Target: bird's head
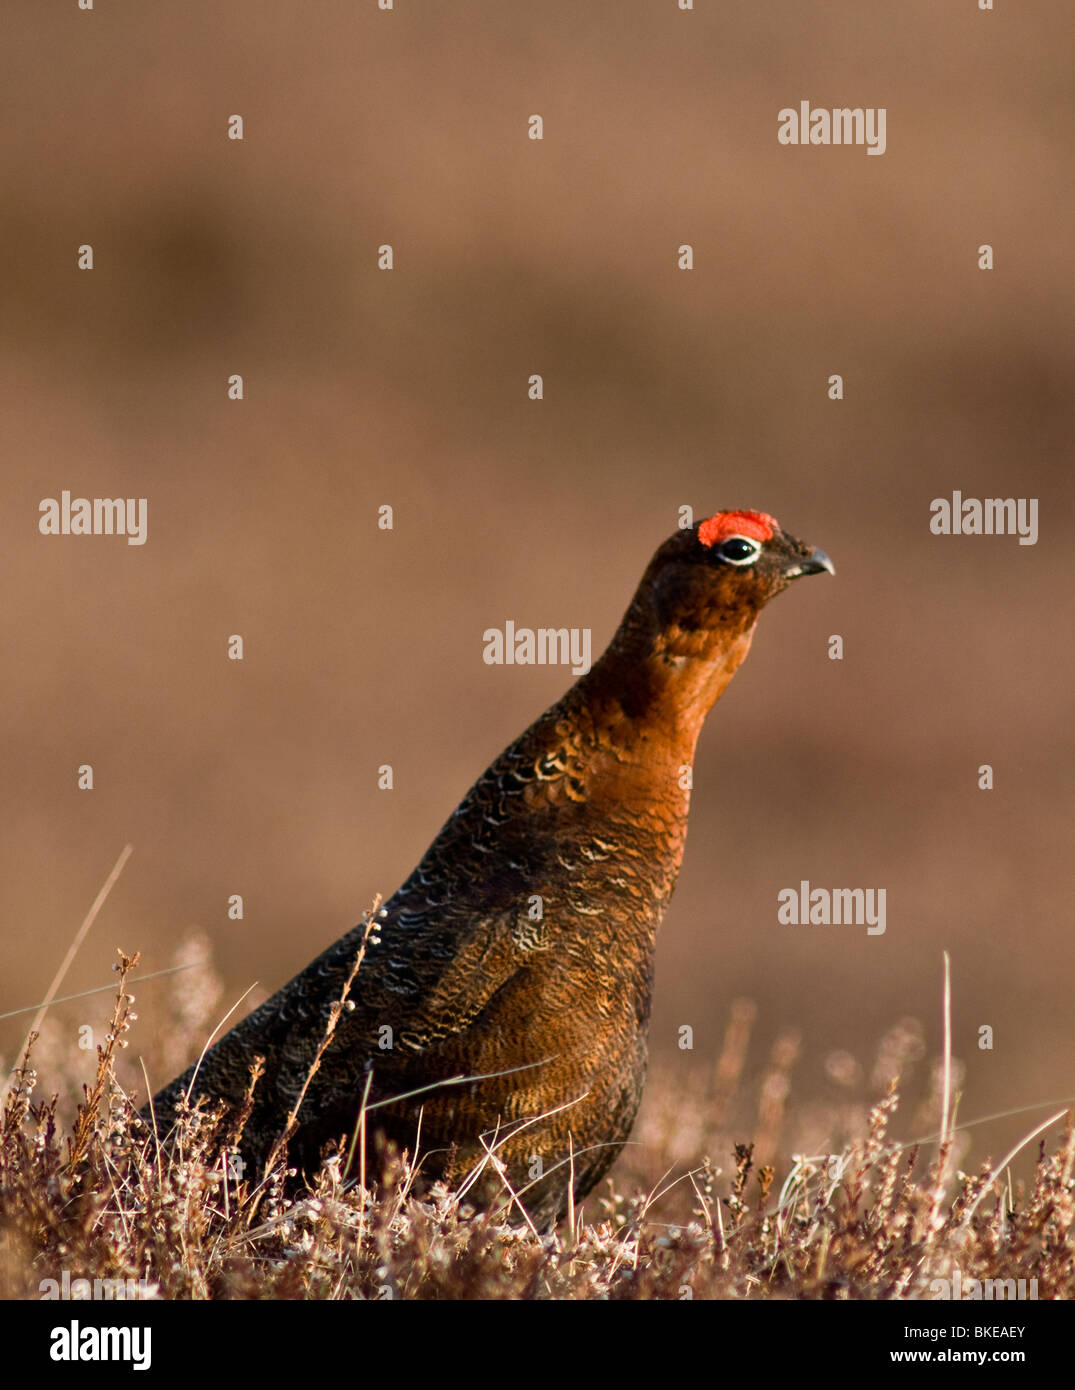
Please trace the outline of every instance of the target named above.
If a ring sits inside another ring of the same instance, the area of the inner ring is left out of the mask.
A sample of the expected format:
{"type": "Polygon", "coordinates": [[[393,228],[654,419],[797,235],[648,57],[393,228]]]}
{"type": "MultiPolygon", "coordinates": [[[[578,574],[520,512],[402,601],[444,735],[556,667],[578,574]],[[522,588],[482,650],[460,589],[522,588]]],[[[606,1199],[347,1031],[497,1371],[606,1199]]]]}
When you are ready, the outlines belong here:
{"type": "Polygon", "coordinates": [[[719,512],[691,528],[680,531],[658,548],[639,593],[647,588],[659,627],[667,630],[677,627],[690,630],[752,626],[762,606],[799,576],[835,571],[826,553],[809,546],[784,531],[772,516],[761,512],[736,510],[719,512]]]}
{"type": "Polygon", "coordinates": [[[759,511],[721,511],[688,529],[682,529],[660,546],[650,563],[606,658],[609,678],[615,683],[622,706],[634,715],[667,700],[696,728],[747,653],[758,614],[767,602],[796,579],[806,575],[835,571],[827,555],[786,533],[772,517],[759,511]]]}

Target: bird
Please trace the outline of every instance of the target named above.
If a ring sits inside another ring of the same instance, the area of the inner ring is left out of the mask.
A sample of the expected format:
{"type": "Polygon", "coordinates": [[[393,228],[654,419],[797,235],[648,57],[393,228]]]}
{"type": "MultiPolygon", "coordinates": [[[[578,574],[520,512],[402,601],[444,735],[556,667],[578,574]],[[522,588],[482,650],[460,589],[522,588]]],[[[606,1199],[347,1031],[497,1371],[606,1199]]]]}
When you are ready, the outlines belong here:
{"type": "Polygon", "coordinates": [[[657,548],[607,649],[557,701],[496,758],[465,795],[410,875],[370,922],[357,925],[234,1027],[144,1109],[160,1133],[168,1132],[187,1093],[241,1107],[256,1056],[265,1060],[240,1145],[245,1170],[265,1163],[296,1104],[297,1124],[286,1151],[294,1172],[310,1176],[334,1144],[352,1155],[361,1109],[373,1166],[397,1149],[420,1154],[420,1177],[467,1190],[480,1205],[500,1195],[522,1219],[550,1228],[593,1189],[622,1150],[637,1115],[646,1072],[657,932],[672,896],[684,852],[696,743],[707,715],[748,654],[760,611],[796,578],[835,570],[827,555],[787,534],[767,512],[727,509],[679,529],[657,548]],[[334,1000],[338,1000],[364,941],[368,945],[317,1071],[308,1079],[334,1000]]]}

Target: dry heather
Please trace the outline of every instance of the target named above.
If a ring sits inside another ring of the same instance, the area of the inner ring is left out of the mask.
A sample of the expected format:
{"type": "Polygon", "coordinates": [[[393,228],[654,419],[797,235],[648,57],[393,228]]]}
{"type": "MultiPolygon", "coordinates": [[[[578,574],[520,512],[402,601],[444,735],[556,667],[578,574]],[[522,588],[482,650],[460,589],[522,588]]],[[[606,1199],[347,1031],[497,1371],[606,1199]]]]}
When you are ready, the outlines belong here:
{"type": "MultiPolygon", "coordinates": [[[[1040,1145],[1032,1185],[1013,1184],[1006,1168],[1015,1153],[971,1176],[958,1171],[951,1058],[938,1077],[942,1132],[931,1147],[891,1145],[887,1133],[898,1102],[900,1072],[916,1054],[916,1028],[906,1023],[887,1035],[870,1080],[884,1082],[882,1100],[859,1112],[805,1115],[800,1133],[825,1122],[830,1136],[860,1128],[838,1151],[782,1163],[773,1149],[787,1095],[795,1038],[779,1039],[759,1088],[753,1145],[728,1145],[732,1160],[725,1174],[704,1157],[676,1164],[676,1152],[706,1139],[721,1143],[737,1100],[753,1007],[736,1004],[717,1068],[697,1093],[650,1078],[651,1101],[640,1123],[641,1152],[672,1157],[671,1170],[649,1187],[627,1192],[609,1183],[553,1233],[534,1230],[510,1191],[495,1212],[475,1211],[463,1191],[420,1187],[420,1163],[402,1155],[376,1188],[348,1170],[348,1148],[327,1157],[312,1188],[291,1194],[283,1142],[263,1174],[237,1173],[234,1156],[245,1116],[189,1107],[181,1118],[177,1152],[166,1158],[154,1133],[139,1120],[123,1053],[135,1016],[127,983],[137,962],[120,954],[118,994],[93,1075],[66,1119],[61,1092],[39,1099],[34,1033],[6,1092],[0,1137],[0,1297],[39,1298],[45,1279],[136,1281],[139,1296],[169,1299],[923,1299],[935,1279],[1015,1280],[1035,1280],[1040,1300],[1075,1297],[1075,1127],[1071,1119],[1050,1152],[1043,1136],[1061,1114],[1026,1136],[1040,1145]]],[[[192,970],[182,977],[167,1046],[209,1033],[203,1024],[220,991],[197,941],[192,970]]],[[[629,1149],[617,1172],[642,1175],[629,1149]]],[[[843,1054],[831,1063],[835,1074],[856,1065],[843,1054]]],[[[495,1146],[486,1161],[496,1171],[495,1146]]]]}

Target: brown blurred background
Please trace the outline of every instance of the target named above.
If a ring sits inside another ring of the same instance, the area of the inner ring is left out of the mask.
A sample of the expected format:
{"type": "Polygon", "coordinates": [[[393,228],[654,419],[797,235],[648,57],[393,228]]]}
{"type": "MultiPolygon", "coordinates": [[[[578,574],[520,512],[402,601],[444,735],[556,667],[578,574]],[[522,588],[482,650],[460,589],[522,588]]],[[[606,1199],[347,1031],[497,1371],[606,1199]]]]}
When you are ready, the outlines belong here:
{"type": "MultiPolygon", "coordinates": [[[[770,3],[758,7],[552,0],[539,6],[300,3],[101,3],[95,12],[7,0],[4,66],[1,371],[3,399],[3,964],[0,1013],[38,1001],[124,842],[136,850],[61,992],[106,984],[117,943],[160,970],[192,924],[206,930],[231,1003],[253,979],[273,990],[399,884],[472,780],[573,678],[564,669],[484,666],[480,633],[489,625],[592,626],[595,654],[609,638],[654,547],[677,526],[677,509],[760,508],[833,556],[838,576],[798,586],[765,615],[751,656],[702,736],[687,861],[659,944],[652,1089],[718,1056],[733,998],[756,1001],[747,1068],[761,1076],[784,1029],[801,1035],[791,1086],[805,1103],[869,1084],[868,1058],[900,1017],[922,1018],[929,1057],[939,1051],[942,950],[953,953],[955,1050],[967,1066],[961,1119],[1072,1096],[1071,714],[1072,132],[1070,12],[1062,1],[1022,7],[770,3]],[[38,502],[67,488],[77,495],[148,497],[148,543],[38,535],[38,502]],[[776,112],[800,102],[888,108],[888,149],[780,147],[776,112]],[[1040,498],[1040,541],[931,536],[928,504],[952,494],[1040,498]],[[889,929],[779,926],[775,895],[806,877],[815,885],[886,888],[889,929]],[[228,894],[244,894],[245,921],[227,921],[228,894]],[[224,659],[230,633],[247,643],[241,665],[224,659]],[[996,790],[977,790],[978,764],[995,766],[996,790]],[[379,764],[394,765],[395,791],[377,791],[379,764]],[[97,789],[77,790],[76,767],[89,762],[97,789]],[[75,268],[80,244],[94,245],[93,273],[75,268]],[[979,244],[994,245],[996,270],[977,269],[979,244]],[[376,529],[380,504],[395,507],[396,530],[376,529]],[[529,374],[544,375],[545,400],[527,400],[529,374]],[[694,1026],[694,1053],[674,1046],[682,1023],[694,1026]],[[694,246],[696,269],[675,269],[682,242],[694,246]],[[241,404],[225,397],[231,372],[246,381],[241,404]],[[544,116],[544,142],[526,139],[530,114],[544,116]],[[846,399],[828,400],[829,374],[844,375],[846,399]],[[826,658],[831,633],[843,634],[845,660],[826,658]],[[383,242],[396,251],[391,274],[375,266],[383,242]],[[243,115],[245,140],[225,138],[231,114],[243,115]],[[980,1025],[995,1029],[994,1051],[977,1050],[980,1025]]],[[[1040,1109],[975,1130],[976,1157],[998,1153],[1049,1112],[1040,1109]]],[[[105,1019],[107,995],[53,1010],[65,1028],[105,1019]]],[[[11,1063],[29,1018],[0,1023],[0,1053],[11,1063]]],[[[141,1029],[152,1041],[156,983],[140,989],[141,1029]]]]}

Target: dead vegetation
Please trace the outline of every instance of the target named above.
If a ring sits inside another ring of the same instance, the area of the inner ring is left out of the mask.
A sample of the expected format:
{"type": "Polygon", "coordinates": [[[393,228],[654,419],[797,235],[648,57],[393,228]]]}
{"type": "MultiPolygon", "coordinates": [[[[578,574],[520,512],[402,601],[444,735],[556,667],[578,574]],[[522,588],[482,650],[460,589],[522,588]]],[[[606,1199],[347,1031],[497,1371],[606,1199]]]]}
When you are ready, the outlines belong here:
{"type": "MultiPolygon", "coordinates": [[[[44,1281],[79,1278],[121,1281],[141,1297],[172,1299],[919,1299],[936,1297],[934,1281],[960,1278],[965,1297],[972,1280],[1024,1280],[1025,1296],[1047,1300],[1075,1297],[1075,1127],[1062,1110],[1030,1132],[1019,1147],[1039,1143],[1032,1183],[1012,1183],[1006,1159],[968,1175],[955,1168],[959,1133],[952,1124],[954,1067],[949,1054],[938,1076],[941,1130],[931,1146],[894,1144],[889,1137],[904,1068],[922,1052],[916,1027],[906,1020],[884,1038],[870,1079],[884,1090],[872,1108],[805,1114],[800,1133],[822,1124],[846,1140],[830,1152],[787,1160],[774,1151],[796,1048],[790,1034],[779,1039],[760,1079],[753,1144],[732,1145],[726,1172],[695,1148],[689,1161],[676,1161],[677,1150],[724,1134],[738,1094],[753,1009],[736,1004],[715,1072],[695,1091],[651,1077],[653,1096],[638,1130],[648,1162],[671,1160],[669,1171],[645,1188],[636,1185],[646,1166],[629,1155],[616,1172],[634,1174],[634,1189],[608,1182],[552,1233],[528,1226],[510,1192],[494,1211],[474,1210],[463,1193],[421,1185],[421,1159],[402,1154],[376,1186],[350,1170],[354,1142],[327,1156],[313,1185],[293,1193],[282,1143],[262,1173],[243,1173],[237,1149],[247,1112],[187,1106],[169,1151],[138,1116],[125,1051],[136,1016],[129,986],[138,961],[120,954],[115,1003],[80,1103],[65,1115],[73,1082],[43,1098],[35,1066],[36,1048],[50,1050],[49,1069],[63,1071],[65,1050],[34,1032],[7,1089],[0,1132],[0,1297],[40,1298],[44,1281]]],[[[166,1047],[175,1052],[179,1027],[206,1042],[206,1020],[219,995],[202,943],[194,942],[192,969],[179,976],[166,1047]]],[[[831,1063],[836,1075],[857,1065],[842,1054],[831,1063]]],[[[486,1161],[496,1171],[495,1144],[486,1161]]]]}

